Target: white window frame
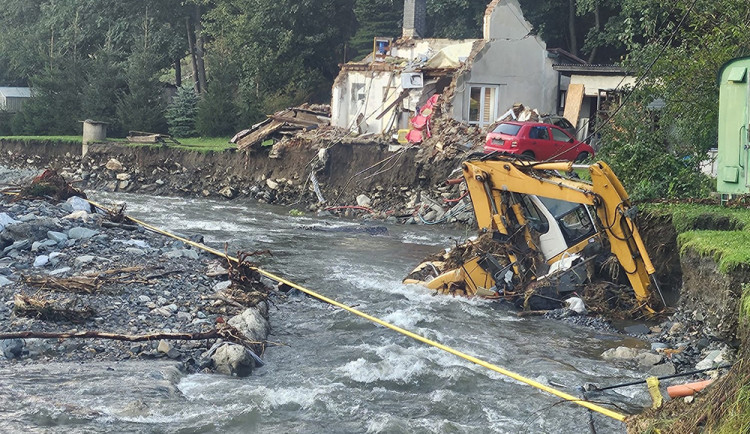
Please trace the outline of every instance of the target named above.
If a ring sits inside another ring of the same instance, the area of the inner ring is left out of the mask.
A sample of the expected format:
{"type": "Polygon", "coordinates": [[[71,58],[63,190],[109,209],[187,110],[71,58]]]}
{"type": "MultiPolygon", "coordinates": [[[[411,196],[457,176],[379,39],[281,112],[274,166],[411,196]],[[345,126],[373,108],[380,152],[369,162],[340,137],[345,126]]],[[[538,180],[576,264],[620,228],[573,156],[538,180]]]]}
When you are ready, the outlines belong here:
{"type": "Polygon", "coordinates": [[[467,85],[468,91],[466,101],[466,109],[465,113],[467,122],[472,125],[477,125],[480,127],[484,127],[494,123],[498,115],[499,97],[501,85],[494,85],[473,83],[467,85]],[[481,90],[480,94],[479,121],[472,121],[470,117],[471,109],[471,96],[473,88],[480,88],[481,90]],[[482,114],[486,111],[485,102],[485,96],[488,89],[494,90],[494,100],[491,103],[489,120],[482,120],[482,114]]]}

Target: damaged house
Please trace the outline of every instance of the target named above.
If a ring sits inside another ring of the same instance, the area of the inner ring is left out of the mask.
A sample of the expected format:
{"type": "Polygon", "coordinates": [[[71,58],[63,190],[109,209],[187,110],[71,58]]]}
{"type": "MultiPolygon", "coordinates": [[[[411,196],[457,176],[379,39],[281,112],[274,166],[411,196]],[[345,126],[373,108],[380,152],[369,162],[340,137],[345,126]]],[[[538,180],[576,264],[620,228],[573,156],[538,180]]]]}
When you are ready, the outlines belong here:
{"type": "Polygon", "coordinates": [[[486,128],[517,101],[537,109],[542,113],[558,113],[564,107],[564,97],[570,78],[555,70],[554,64],[585,64],[583,60],[558,49],[547,49],[545,42],[532,33],[532,25],[525,20],[518,0],[493,0],[487,7],[484,19],[483,38],[464,40],[436,39],[421,39],[425,28],[425,0],[406,0],[404,4],[404,23],[402,37],[395,41],[376,37],[373,53],[362,61],[343,64],[332,89],[331,118],[332,125],[353,130],[363,134],[384,134],[408,127],[410,117],[435,94],[440,94],[445,113],[457,121],[486,128]]]}

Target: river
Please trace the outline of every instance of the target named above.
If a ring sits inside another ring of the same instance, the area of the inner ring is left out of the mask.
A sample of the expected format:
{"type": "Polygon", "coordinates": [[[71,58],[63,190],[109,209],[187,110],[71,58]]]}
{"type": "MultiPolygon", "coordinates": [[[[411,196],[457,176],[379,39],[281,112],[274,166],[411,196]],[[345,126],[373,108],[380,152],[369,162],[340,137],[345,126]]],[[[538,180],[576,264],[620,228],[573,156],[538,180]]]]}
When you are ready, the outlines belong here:
{"type": "MultiPolygon", "coordinates": [[[[272,330],[269,340],[282,345],[269,347],[264,356],[266,365],[245,379],[205,374],[187,375],[164,361],[139,361],[103,364],[43,364],[27,366],[6,365],[0,372],[0,432],[111,432],[184,433],[220,432],[301,433],[589,433],[587,410],[552,396],[300,294],[276,303],[270,310],[272,330]]],[[[201,233],[210,246],[223,249],[226,242],[230,253],[270,249],[274,256],[258,258],[266,269],[386,321],[574,395],[580,385],[593,382],[602,386],[645,378],[640,370],[601,360],[600,353],[612,347],[637,344],[625,337],[540,318],[520,319],[510,309],[485,301],[432,295],[425,288],[403,285],[400,281],[423,257],[466,236],[466,231],[436,227],[389,225],[387,236],[305,230],[308,225],[354,225],[358,222],[326,218],[288,216],[286,209],[249,202],[90,193],[93,200],[125,200],[128,213],[151,224],[182,233],[201,233]]],[[[644,387],[629,387],[597,396],[596,401],[616,404],[625,413],[634,413],[650,403],[644,387]]],[[[624,424],[596,414],[594,420],[598,433],[625,432],[624,424]]]]}

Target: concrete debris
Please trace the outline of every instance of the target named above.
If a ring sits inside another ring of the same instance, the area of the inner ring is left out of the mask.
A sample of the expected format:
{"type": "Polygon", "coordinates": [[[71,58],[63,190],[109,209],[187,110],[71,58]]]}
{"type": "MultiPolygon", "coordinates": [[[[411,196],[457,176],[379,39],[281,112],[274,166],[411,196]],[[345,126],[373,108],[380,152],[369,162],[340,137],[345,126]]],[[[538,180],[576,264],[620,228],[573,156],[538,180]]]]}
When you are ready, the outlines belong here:
{"type": "Polygon", "coordinates": [[[371,200],[367,195],[363,194],[360,195],[356,197],[356,201],[358,206],[366,207],[370,207],[371,205],[371,200]]]}

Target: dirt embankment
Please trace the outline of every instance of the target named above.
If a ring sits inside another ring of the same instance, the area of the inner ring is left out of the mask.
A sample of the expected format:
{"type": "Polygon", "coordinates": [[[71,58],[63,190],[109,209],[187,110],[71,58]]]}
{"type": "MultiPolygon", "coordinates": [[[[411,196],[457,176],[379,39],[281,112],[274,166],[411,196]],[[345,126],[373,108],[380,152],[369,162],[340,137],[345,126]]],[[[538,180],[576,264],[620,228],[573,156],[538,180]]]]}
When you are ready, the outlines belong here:
{"type": "Polygon", "coordinates": [[[386,215],[409,217],[424,203],[437,205],[436,214],[443,214],[451,205],[443,200],[460,196],[459,186],[443,186],[446,179],[468,153],[468,149],[423,147],[415,146],[394,151],[389,149],[389,144],[376,141],[342,140],[334,144],[296,137],[270,149],[264,148],[248,152],[192,152],[166,147],[136,147],[113,144],[90,145],[88,155],[81,157],[81,145],[47,142],[20,142],[0,140],[0,164],[16,167],[54,168],[83,188],[165,195],[178,195],[228,198],[246,197],[312,211],[327,207],[361,205],[386,215]],[[316,181],[319,186],[320,193],[325,202],[320,202],[314,187],[316,181]]]}

